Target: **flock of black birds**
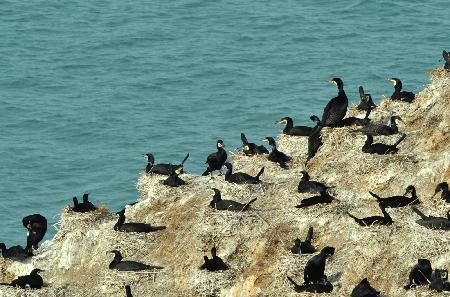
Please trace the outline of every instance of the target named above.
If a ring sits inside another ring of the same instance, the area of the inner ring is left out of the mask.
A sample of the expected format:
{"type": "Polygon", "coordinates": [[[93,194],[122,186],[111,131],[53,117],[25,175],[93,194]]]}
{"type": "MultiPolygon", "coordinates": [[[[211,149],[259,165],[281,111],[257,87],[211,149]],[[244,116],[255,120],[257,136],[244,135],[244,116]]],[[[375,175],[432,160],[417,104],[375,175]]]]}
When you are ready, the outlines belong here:
{"type": "MultiPolygon", "coordinates": [[[[366,112],[364,118],[349,117],[345,118],[348,107],[348,99],[344,90],[344,84],[340,78],[333,78],[330,82],[337,86],[338,94],[327,103],[321,119],[316,114],[309,118],[317,125],[313,127],[301,126],[294,126],[292,118],[286,116],[276,123],[284,124],[283,134],[294,136],[308,137],[308,149],[305,166],[313,158],[322,144],[321,131],[325,126],[330,128],[350,126],[360,126],[360,128],[351,132],[362,132],[368,137],[361,150],[365,153],[385,155],[394,154],[399,150],[397,146],[406,138],[404,132],[394,145],[373,142],[373,136],[399,134],[396,120],[403,120],[397,115],[391,115],[390,125],[379,123],[372,123],[369,117],[372,110],[377,107],[374,103],[370,94],[366,94],[362,86],[359,86],[360,102],[356,109],[366,112]]],[[[410,184],[402,195],[383,198],[374,193],[369,192],[377,201],[383,216],[373,216],[359,219],[348,212],[347,213],[359,226],[368,227],[375,225],[391,225],[393,221],[386,209],[410,206],[420,217],[417,223],[427,228],[437,230],[450,230],[450,210],[446,217],[425,216],[415,205],[420,203],[414,186],[410,184]]],[[[308,260],[304,270],[304,283],[299,285],[291,277],[287,277],[296,292],[311,292],[320,293],[333,291],[333,286],[325,274],[326,260],[334,255],[336,248],[328,246],[321,249],[319,253],[308,260]]],[[[0,250],[3,257],[19,260],[33,256],[33,249],[37,249],[47,230],[47,219],[38,213],[23,218],[22,224],[27,230],[26,247],[18,246],[7,248],[4,243],[0,243],[0,250]]],[[[437,292],[450,291],[450,284],[447,270],[437,269],[433,271],[430,261],[426,259],[418,259],[418,263],[411,269],[408,284],[403,287],[407,290],[425,284],[437,292]]],[[[264,171],[264,166],[255,177],[242,172],[233,172],[232,164],[227,162],[227,154],[222,140],[217,140],[216,145],[217,151],[209,155],[206,160],[207,168],[202,175],[206,176],[216,171],[221,171],[224,165],[227,169],[224,181],[237,184],[257,184],[261,182],[260,178],[264,171]]],[[[297,208],[303,208],[315,205],[332,203],[336,199],[327,192],[331,187],[320,182],[311,180],[307,171],[302,171],[302,176],[297,188],[298,193],[318,193],[318,195],[301,200],[297,208]]],[[[267,154],[268,160],[277,164],[284,169],[288,168],[291,157],[278,150],[273,136],[264,139],[271,147],[270,153],[264,146],[249,142],[245,135],[241,132],[242,152],[247,156],[267,154]]],[[[149,153],[145,155],[148,163],[145,172],[149,174],[157,174],[169,176],[162,183],[167,186],[176,187],[187,184],[179,176],[184,171],[184,164],[188,158],[189,154],[177,165],[162,163],[156,165],[154,155],[149,153]]],[[[152,226],[146,223],[126,222],[125,208],[116,213],[119,217],[114,227],[114,231],[125,232],[146,233],[164,230],[166,226],[152,226]]],[[[124,262],[120,250],[107,251],[115,255],[108,268],[120,271],[135,271],[161,269],[164,267],[128,260],[124,262]]],[[[257,197],[244,204],[236,201],[222,199],[220,190],[213,188],[214,194],[209,206],[216,210],[241,212],[248,211],[257,197]]],[[[44,283],[39,273],[44,270],[35,268],[27,275],[18,277],[10,283],[0,283],[4,285],[23,288],[41,289],[44,283]]],[[[295,254],[313,254],[317,249],[312,245],[313,227],[310,227],[305,240],[295,239],[291,252],[295,254]]],[[[214,245],[211,250],[211,259],[204,255],[204,263],[199,268],[210,271],[228,270],[229,266],[217,255],[217,249],[214,245]]],[[[415,98],[415,93],[402,91],[402,82],[397,78],[390,78],[395,90],[389,99],[412,103],[415,98]]],[[[352,291],[351,297],[370,297],[379,296],[380,292],[373,288],[365,277],[352,291]]],[[[82,204],[74,197],[72,211],[81,213],[94,212],[98,208],[88,200],[88,193],[84,193],[82,204]]],[[[448,184],[444,182],[437,184],[433,197],[441,191],[441,199],[450,204],[450,194],[448,184]]],[[[450,70],[450,53],[443,51],[445,63],[444,69],[450,70]]],[[[132,297],[130,285],[125,285],[126,297],[132,297]]]]}

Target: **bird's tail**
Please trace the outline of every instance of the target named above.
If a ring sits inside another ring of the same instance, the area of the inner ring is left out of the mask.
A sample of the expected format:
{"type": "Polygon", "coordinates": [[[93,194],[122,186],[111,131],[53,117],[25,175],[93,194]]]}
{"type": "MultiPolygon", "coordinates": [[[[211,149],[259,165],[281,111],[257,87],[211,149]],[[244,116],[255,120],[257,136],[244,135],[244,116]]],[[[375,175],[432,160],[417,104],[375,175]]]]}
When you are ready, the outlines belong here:
{"type": "Polygon", "coordinates": [[[210,168],[206,169],[204,173],[203,172],[202,176],[207,176],[211,171],[208,169],[210,168]]]}
{"type": "Polygon", "coordinates": [[[11,286],[11,284],[7,283],[0,283],[0,285],[11,286]]]}
{"type": "Polygon", "coordinates": [[[251,200],[243,207],[242,211],[243,210],[244,211],[248,209],[250,206],[250,204],[257,200],[257,198],[255,198],[251,200]]]}
{"type": "Polygon", "coordinates": [[[353,219],[357,222],[359,222],[360,219],[354,216],[350,213],[347,211],[347,214],[353,219]]]}
{"type": "Polygon", "coordinates": [[[164,267],[159,266],[149,265],[147,269],[164,269],[164,267]]]}
{"type": "Polygon", "coordinates": [[[182,165],[184,165],[185,161],[189,158],[189,152],[182,161],[181,164],[182,165]]]}
{"type": "Polygon", "coordinates": [[[369,193],[379,201],[383,200],[382,199],[381,197],[374,193],[369,191],[369,193]]]}
{"type": "Polygon", "coordinates": [[[287,277],[287,278],[296,288],[300,286],[293,280],[293,279],[288,276],[287,277]]]}
{"type": "Polygon", "coordinates": [[[361,100],[364,100],[365,99],[365,95],[364,90],[362,86],[359,86],[359,93],[361,100]]]}
{"type": "Polygon", "coordinates": [[[394,148],[395,147],[398,145],[405,139],[406,135],[407,134],[402,134],[402,135],[399,140],[396,140],[398,141],[394,144],[394,148]]]}
{"type": "Polygon", "coordinates": [[[277,163],[280,165],[279,166],[284,169],[288,169],[288,167],[286,163],[282,161],[277,163]]]}
{"type": "Polygon", "coordinates": [[[412,210],[421,217],[421,218],[425,220],[426,218],[427,220],[427,216],[425,216],[417,207],[413,206],[412,205],[412,210]]]}
{"type": "Polygon", "coordinates": [[[259,180],[261,175],[264,173],[264,167],[262,167],[258,174],[255,176],[255,179],[259,180]]]}
{"type": "Polygon", "coordinates": [[[244,133],[241,133],[241,140],[244,145],[248,144],[248,141],[244,133]]]}
{"type": "Polygon", "coordinates": [[[307,237],[306,235],[305,242],[310,242],[312,240],[313,234],[313,228],[311,225],[308,230],[307,237]]]}
{"type": "Polygon", "coordinates": [[[156,231],[165,230],[166,228],[166,226],[152,226],[151,229],[152,227],[152,231],[156,231]]]}

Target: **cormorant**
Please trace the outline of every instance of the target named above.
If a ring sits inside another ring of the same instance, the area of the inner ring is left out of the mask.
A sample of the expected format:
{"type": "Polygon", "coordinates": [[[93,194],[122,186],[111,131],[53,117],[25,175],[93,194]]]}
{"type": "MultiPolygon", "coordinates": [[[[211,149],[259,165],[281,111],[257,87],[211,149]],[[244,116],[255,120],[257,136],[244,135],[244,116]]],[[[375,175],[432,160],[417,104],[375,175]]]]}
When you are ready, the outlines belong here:
{"type": "Polygon", "coordinates": [[[442,182],[438,184],[435,189],[435,193],[434,193],[433,197],[441,191],[442,191],[441,197],[445,202],[450,203],[450,194],[449,187],[447,182],[442,182]]]}
{"type": "Polygon", "coordinates": [[[172,172],[168,178],[162,182],[164,183],[162,184],[172,187],[178,187],[187,183],[178,176],[180,174],[181,174],[182,169],[180,168],[176,168],[178,169],[171,168],[172,172]]]}
{"type": "Polygon", "coordinates": [[[120,251],[116,250],[112,250],[107,252],[116,254],[113,260],[109,265],[109,269],[115,269],[119,271],[138,271],[142,270],[159,269],[163,269],[163,267],[151,265],[149,265],[134,261],[122,261],[123,258],[120,252],[120,251]]]}
{"type": "Polygon", "coordinates": [[[264,167],[262,167],[258,174],[254,177],[248,174],[240,172],[234,173],[232,173],[232,167],[231,163],[226,162],[224,165],[226,166],[227,170],[225,176],[225,181],[232,183],[241,184],[256,184],[261,182],[260,177],[263,173],[264,171],[264,167]]]}
{"type": "Polygon", "coordinates": [[[318,204],[327,204],[331,203],[334,199],[334,197],[333,197],[326,192],[326,190],[321,190],[320,193],[320,195],[311,197],[310,198],[302,199],[299,205],[296,206],[296,208],[302,208],[318,204]]]}
{"type": "Polygon", "coordinates": [[[316,250],[313,245],[312,247],[311,241],[313,236],[313,228],[314,227],[310,226],[308,232],[304,242],[297,238],[295,241],[295,245],[291,248],[291,252],[294,254],[311,254],[315,252],[316,250]]]}
{"type": "Polygon", "coordinates": [[[28,229],[27,241],[27,245],[25,249],[30,256],[32,253],[32,248],[36,249],[38,248],[38,244],[44,237],[47,230],[47,219],[43,216],[39,214],[35,214],[24,217],[22,220],[23,226],[28,229]]]}
{"type": "Polygon", "coordinates": [[[294,136],[309,136],[313,128],[312,127],[302,126],[293,126],[293,122],[292,118],[288,117],[284,117],[279,121],[277,123],[286,125],[285,126],[283,130],[283,134],[294,136]]]}
{"type": "Polygon", "coordinates": [[[296,292],[300,292],[321,293],[328,293],[332,292],[333,288],[333,286],[330,282],[326,280],[322,282],[298,285],[293,279],[288,276],[287,275],[288,280],[293,284],[296,292]]]}
{"type": "Polygon", "coordinates": [[[163,175],[170,175],[172,171],[172,169],[175,170],[179,169],[180,173],[180,174],[184,172],[184,165],[185,161],[189,158],[189,154],[187,154],[180,164],[176,165],[164,163],[158,164],[154,164],[155,160],[153,154],[149,153],[145,154],[145,155],[147,159],[148,163],[146,167],[146,173],[153,173],[163,175]]]}
{"type": "MultiPolygon", "coordinates": [[[[73,202],[74,206],[72,207],[72,211],[77,212],[88,212],[94,210],[95,210],[95,206],[93,208],[93,206],[93,204],[88,201],[86,204],[84,201],[81,203],[79,203],[77,197],[73,197],[73,202]]],[[[85,198],[86,200],[86,202],[88,198],[85,198]]],[[[86,197],[88,197],[87,195],[86,197]]],[[[84,196],[83,197],[84,199],[84,196]]]]}
{"type": "Polygon", "coordinates": [[[291,157],[288,156],[282,152],[278,151],[275,140],[271,137],[267,137],[263,140],[267,142],[268,142],[272,149],[268,157],[268,160],[278,164],[281,168],[286,169],[288,168],[286,163],[290,161],[291,157]]]}
{"type": "Polygon", "coordinates": [[[229,268],[228,267],[224,262],[217,254],[216,248],[214,245],[211,250],[211,254],[212,258],[210,259],[206,256],[204,256],[204,264],[199,268],[202,269],[206,269],[209,271],[213,271],[226,270],[229,268]]]}
{"type": "Polygon", "coordinates": [[[83,196],[83,204],[82,206],[85,211],[83,212],[95,211],[97,209],[89,200],[89,193],[84,193],[83,196]]]}
{"type": "Polygon", "coordinates": [[[220,171],[227,158],[227,154],[225,150],[223,149],[224,145],[223,141],[222,140],[218,140],[216,144],[217,150],[217,152],[209,155],[205,164],[209,164],[206,170],[201,176],[205,176],[211,173],[216,170],[220,171]]]}
{"type": "Polygon", "coordinates": [[[348,215],[352,218],[360,225],[365,227],[375,225],[390,225],[394,222],[390,216],[383,207],[380,207],[381,210],[383,214],[383,216],[373,216],[367,217],[360,219],[347,212],[348,215]]]}
{"type": "Polygon", "coordinates": [[[450,52],[446,52],[444,49],[442,56],[443,54],[443,58],[445,62],[444,69],[450,70],[450,52]]]}
{"type": "Polygon", "coordinates": [[[413,211],[421,217],[421,219],[416,221],[419,225],[423,226],[430,229],[443,230],[450,230],[450,209],[447,213],[447,218],[442,217],[428,216],[424,214],[418,209],[416,207],[412,206],[413,211]]]}
{"type": "Polygon", "coordinates": [[[243,153],[248,156],[259,154],[269,154],[269,151],[262,145],[257,145],[254,143],[249,143],[244,133],[241,133],[241,138],[243,145],[243,153]]]}
{"type": "Polygon", "coordinates": [[[309,161],[310,159],[314,157],[320,147],[323,143],[322,142],[321,131],[323,127],[322,123],[319,118],[315,115],[311,115],[310,119],[317,124],[316,125],[313,129],[309,137],[308,138],[308,146],[307,159],[305,163],[305,166],[309,161]]]}
{"type": "Polygon", "coordinates": [[[41,276],[37,273],[44,271],[40,269],[33,269],[30,273],[29,275],[20,276],[9,284],[7,283],[1,283],[1,285],[7,285],[15,287],[19,287],[23,289],[27,288],[25,287],[29,287],[32,289],[41,289],[43,285],[43,280],[41,276]]]}
{"type": "Polygon", "coordinates": [[[414,186],[410,185],[406,188],[406,190],[403,196],[394,196],[386,198],[382,198],[376,194],[373,194],[375,193],[369,191],[369,192],[372,196],[376,198],[379,204],[380,208],[392,208],[403,207],[405,206],[418,204],[421,202],[420,201],[416,194],[416,190],[414,186]],[[410,193],[412,197],[407,197],[406,195],[410,193]]]}
{"type": "Polygon", "coordinates": [[[415,98],[415,94],[413,92],[409,92],[401,91],[402,89],[402,82],[397,78],[391,78],[388,80],[390,80],[394,87],[394,91],[390,98],[392,99],[390,100],[398,100],[411,103],[415,98]]]}
{"type": "Polygon", "coordinates": [[[358,110],[363,110],[365,111],[372,110],[377,107],[374,103],[370,94],[365,94],[362,86],[359,86],[359,92],[361,101],[357,107],[358,110]]]}
{"type": "Polygon", "coordinates": [[[382,123],[374,124],[370,124],[363,127],[357,130],[353,130],[356,132],[361,132],[367,135],[377,136],[381,135],[385,135],[385,136],[397,134],[399,132],[396,120],[398,120],[402,121],[402,120],[399,116],[395,115],[390,117],[390,125],[380,124],[382,123]]]}
{"type": "Polygon", "coordinates": [[[432,274],[431,278],[431,282],[429,286],[429,288],[434,290],[438,292],[449,291],[450,291],[450,284],[448,280],[448,272],[447,270],[439,269],[435,269],[432,274]]]}
{"type": "Polygon", "coordinates": [[[130,286],[128,285],[125,286],[126,293],[126,297],[133,297],[130,286]]]}
{"type": "Polygon", "coordinates": [[[373,143],[373,136],[371,135],[366,135],[367,138],[362,148],[362,152],[372,154],[377,154],[382,155],[398,153],[399,148],[396,147],[405,139],[406,135],[407,134],[402,134],[400,138],[392,145],[389,145],[381,143],[373,143]]]}
{"type": "Polygon", "coordinates": [[[309,174],[305,171],[301,171],[302,175],[301,179],[298,185],[297,189],[299,193],[318,193],[321,191],[327,191],[330,187],[327,186],[322,183],[315,181],[311,181],[310,178],[309,174]]]}
{"type": "Polygon", "coordinates": [[[216,188],[212,188],[213,192],[214,190],[214,195],[211,202],[210,203],[210,207],[215,209],[218,210],[241,211],[247,211],[249,208],[251,203],[252,203],[257,200],[257,198],[251,199],[248,203],[244,204],[231,200],[222,200],[220,191],[216,188]]]}
{"type": "Polygon", "coordinates": [[[370,107],[366,112],[365,117],[363,118],[353,117],[349,117],[345,118],[333,126],[336,127],[356,126],[364,126],[368,125],[371,121],[371,119],[369,119],[369,115],[370,115],[372,109],[370,107]]]}
{"type": "Polygon", "coordinates": [[[324,273],[325,269],[326,259],[334,254],[336,248],[328,246],[321,250],[319,254],[312,257],[307,263],[305,267],[304,274],[304,284],[317,283],[327,281],[327,277],[324,273]]]}
{"type": "Polygon", "coordinates": [[[13,246],[8,249],[4,243],[0,243],[0,251],[2,254],[3,258],[23,258],[28,256],[27,252],[25,250],[22,246],[16,245],[18,246],[13,246]]]}
{"type": "Polygon", "coordinates": [[[143,223],[125,223],[126,218],[125,215],[125,209],[124,209],[119,212],[116,213],[120,216],[117,222],[114,226],[114,230],[118,231],[127,232],[135,232],[144,233],[153,232],[166,229],[166,227],[164,226],[157,226],[153,227],[149,224],[143,223]]]}
{"type": "Polygon", "coordinates": [[[326,106],[324,110],[321,123],[322,122],[323,126],[332,126],[336,124],[344,118],[346,114],[348,105],[348,99],[343,88],[343,81],[339,78],[334,78],[329,82],[336,84],[338,88],[338,95],[330,100],[326,106]]]}
{"type": "Polygon", "coordinates": [[[404,285],[404,289],[408,290],[417,286],[418,285],[423,285],[430,284],[430,282],[432,274],[432,267],[430,261],[426,259],[418,259],[418,263],[413,267],[409,275],[409,284],[405,286],[404,285]]]}
{"type": "Polygon", "coordinates": [[[353,289],[353,290],[350,297],[376,297],[380,296],[380,292],[373,288],[370,284],[366,277],[353,289]]]}

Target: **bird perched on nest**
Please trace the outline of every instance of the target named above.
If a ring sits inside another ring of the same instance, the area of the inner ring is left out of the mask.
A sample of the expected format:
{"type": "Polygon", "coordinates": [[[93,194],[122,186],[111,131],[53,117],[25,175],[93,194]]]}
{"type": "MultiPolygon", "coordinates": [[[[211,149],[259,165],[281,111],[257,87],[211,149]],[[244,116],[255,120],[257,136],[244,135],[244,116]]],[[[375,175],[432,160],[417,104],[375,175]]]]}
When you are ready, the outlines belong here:
{"type": "Polygon", "coordinates": [[[26,251],[22,246],[18,245],[7,248],[6,247],[5,243],[0,243],[0,252],[2,253],[2,257],[5,258],[24,258],[28,256],[27,252],[26,251]]]}
{"type": "Polygon", "coordinates": [[[357,107],[358,110],[368,111],[373,109],[377,107],[374,103],[370,94],[366,94],[362,86],[359,86],[359,93],[361,101],[357,107]]]}
{"type": "Polygon", "coordinates": [[[44,271],[40,269],[33,269],[30,273],[29,275],[20,276],[16,279],[14,280],[10,283],[1,283],[1,285],[6,285],[15,287],[19,287],[23,289],[27,288],[25,287],[29,287],[32,289],[41,289],[43,285],[43,280],[41,276],[37,273],[44,271]]]}
{"type": "Polygon", "coordinates": [[[402,83],[400,79],[396,78],[391,78],[388,80],[390,80],[394,87],[394,91],[390,98],[392,99],[390,100],[397,100],[406,102],[411,103],[415,98],[415,93],[411,92],[402,91],[402,83]]]}
{"type": "Polygon", "coordinates": [[[180,164],[176,165],[172,164],[162,163],[158,164],[154,164],[155,160],[153,154],[149,153],[145,154],[148,163],[146,167],[146,173],[165,175],[170,175],[173,169],[174,170],[179,170],[180,174],[183,173],[184,169],[184,164],[189,157],[189,154],[187,154],[180,164]]]}
{"type": "Polygon", "coordinates": [[[432,273],[432,267],[430,261],[426,259],[418,259],[418,263],[413,267],[409,275],[409,284],[408,284],[403,288],[407,290],[408,290],[417,286],[429,284],[431,279],[432,273]]]}
{"type": "Polygon", "coordinates": [[[316,123],[316,124],[308,138],[308,145],[307,158],[305,164],[306,165],[309,161],[309,160],[313,158],[319,149],[322,145],[322,140],[321,131],[323,127],[323,125],[319,118],[315,115],[312,115],[310,118],[312,121],[316,123]]]}
{"type": "Polygon", "coordinates": [[[181,168],[176,168],[178,169],[172,168],[172,171],[169,177],[165,180],[163,182],[164,185],[172,187],[178,187],[186,184],[186,182],[179,177],[179,174],[181,174],[182,170],[181,168]]]}
{"type": "Polygon", "coordinates": [[[381,123],[377,123],[369,124],[359,129],[352,131],[355,132],[361,132],[367,135],[376,136],[380,136],[382,135],[387,136],[397,134],[399,131],[396,120],[402,121],[402,120],[399,116],[395,115],[393,115],[390,119],[390,125],[386,125],[381,123]]]}
{"type": "Polygon", "coordinates": [[[204,264],[199,268],[201,269],[205,269],[209,271],[213,271],[226,270],[228,269],[228,267],[222,259],[218,256],[217,255],[217,251],[215,245],[211,250],[211,254],[212,258],[210,259],[206,256],[204,256],[204,264]]]}
{"type": "Polygon", "coordinates": [[[214,190],[214,195],[212,200],[210,203],[210,207],[216,209],[216,210],[241,211],[245,211],[249,210],[250,206],[250,204],[257,200],[257,198],[251,199],[248,203],[244,204],[231,200],[222,200],[221,196],[221,192],[217,189],[216,188],[212,188],[213,192],[214,190]]]}
{"type": "Polygon", "coordinates": [[[392,208],[403,207],[405,206],[419,204],[420,202],[419,198],[417,196],[415,187],[413,185],[409,185],[406,189],[406,190],[403,196],[394,196],[386,198],[383,198],[374,193],[369,191],[369,192],[372,196],[376,198],[379,204],[380,208],[392,208]],[[411,194],[411,197],[407,197],[406,194],[411,194]]]}
{"type": "Polygon", "coordinates": [[[373,288],[370,284],[366,277],[353,289],[350,297],[378,297],[380,294],[380,292],[373,288]]]}
{"type": "Polygon", "coordinates": [[[312,127],[304,126],[293,126],[293,122],[292,118],[288,117],[284,117],[277,122],[276,123],[285,125],[285,127],[283,130],[283,134],[294,136],[309,136],[313,129],[312,127]]]}
{"type": "Polygon", "coordinates": [[[260,177],[262,175],[264,171],[264,167],[262,167],[258,174],[254,177],[248,174],[240,172],[234,173],[233,172],[232,164],[227,162],[224,164],[227,169],[226,173],[225,174],[225,181],[232,183],[241,184],[256,184],[261,182],[260,177]]]}
{"type": "Polygon", "coordinates": [[[383,214],[383,216],[374,216],[366,217],[361,219],[354,216],[348,212],[347,213],[350,217],[354,219],[360,226],[364,226],[365,227],[375,225],[390,225],[394,222],[390,216],[386,211],[384,207],[380,207],[381,210],[383,214]]]}
{"type": "Polygon", "coordinates": [[[312,247],[311,241],[313,236],[313,227],[311,226],[308,231],[305,241],[302,242],[299,238],[296,239],[294,245],[291,249],[292,254],[311,254],[315,252],[316,250],[313,245],[312,247]]]}
{"type": "Polygon", "coordinates": [[[402,135],[393,145],[389,145],[381,143],[373,143],[373,136],[370,135],[366,135],[367,138],[361,150],[365,153],[382,155],[391,154],[397,153],[399,149],[397,146],[405,139],[406,135],[402,133],[402,135]]]}
{"type": "Polygon", "coordinates": [[[208,156],[206,162],[204,163],[209,165],[208,166],[206,170],[201,176],[205,176],[211,173],[216,170],[220,171],[225,162],[227,158],[227,154],[223,147],[224,147],[224,144],[222,140],[217,140],[216,144],[217,152],[213,153],[208,156]]]}
{"type": "Polygon", "coordinates": [[[277,148],[275,140],[271,137],[267,137],[263,140],[266,141],[272,148],[272,149],[268,157],[268,160],[278,164],[281,168],[286,169],[288,168],[286,163],[288,163],[291,159],[292,158],[277,149],[277,148]]]}
{"type": "Polygon", "coordinates": [[[145,264],[139,262],[133,261],[122,261],[123,258],[119,250],[112,250],[107,252],[116,254],[113,260],[109,265],[109,269],[115,269],[119,271],[139,271],[144,270],[159,269],[163,269],[163,267],[145,264]]]}
{"type": "Polygon", "coordinates": [[[319,193],[322,191],[326,191],[331,188],[327,186],[322,183],[315,181],[311,181],[309,175],[307,171],[301,171],[302,176],[300,181],[297,187],[298,192],[301,193],[319,193]]]}
{"type": "Polygon", "coordinates": [[[125,209],[124,209],[119,212],[116,213],[120,216],[117,222],[114,226],[114,230],[124,232],[129,232],[146,233],[153,232],[166,229],[166,227],[164,226],[154,226],[154,227],[149,224],[143,223],[125,223],[126,218],[125,215],[125,209]]]}
{"type": "Polygon", "coordinates": [[[328,204],[332,202],[335,198],[330,195],[325,190],[321,189],[323,190],[320,190],[320,195],[311,197],[310,198],[302,199],[299,205],[296,206],[296,208],[302,208],[312,206],[318,204],[328,204]]]}
{"type": "Polygon", "coordinates": [[[83,202],[81,203],[79,203],[77,197],[73,197],[73,201],[74,205],[72,208],[72,211],[77,212],[82,212],[82,213],[86,212],[95,211],[96,209],[96,207],[90,202],[88,197],[89,195],[89,193],[84,193],[83,198],[83,202]]]}
{"type": "Polygon", "coordinates": [[[334,78],[329,82],[335,84],[338,88],[338,95],[330,100],[324,109],[321,122],[325,126],[332,126],[336,124],[344,118],[347,112],[348,104],[348,99],[345,93],[344,88],[343,81],[339,78],[334,78]]]}
{"type": "Polygon", "coordinates": [[[241,133],[241,140],[243,144],[243,147],[242,147],[244,155],[250,156],[260,154],[269,154],[269,151],[262,145],[257,145],[254,143],[249,143],[244,133],[241,133]]]}
{"type": "Polygon", "coordinates": [[[450,209],[447,213],[447,218],[441,217],[427,216],[423,214],[420,210],[413,206],[412,207],[413,211],[421,217],[421,219],[416,221],[419,225],[423,226],[430,229],[441,230],[450,230],[450,209]]]}
{"type": "Polygon", "coordinates": [[[325,270],[326,259],[334,255],[335,249],[334,247],[327,246],[322,249],[319,254],[312,257],[307,263],[305,267],[304,274],[304,284],[317,283],[321,283],[328,280],[324,272],[325,270]]]}
{"type": "Polygon", "coordinates": [[[443,200],[448,203],[450,203],[450,194],[449,187],[447,182],[441,182],[436,186],[434,195],[433,196],[433,197],[441,191],[442,191],[441,196],[442,200],[443,200]]]}

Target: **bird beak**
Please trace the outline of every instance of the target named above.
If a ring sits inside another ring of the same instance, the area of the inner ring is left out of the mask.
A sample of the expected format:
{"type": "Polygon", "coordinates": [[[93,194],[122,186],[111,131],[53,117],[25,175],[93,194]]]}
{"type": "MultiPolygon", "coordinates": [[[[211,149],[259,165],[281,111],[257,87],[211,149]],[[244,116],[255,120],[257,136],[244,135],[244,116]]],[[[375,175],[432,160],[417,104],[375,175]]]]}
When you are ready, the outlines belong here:
{"type": "Polygon", "coordinates": [[[328,81],[328,82],[336,85],[337,83],[333,80],[332,80],[328,81]]]}

